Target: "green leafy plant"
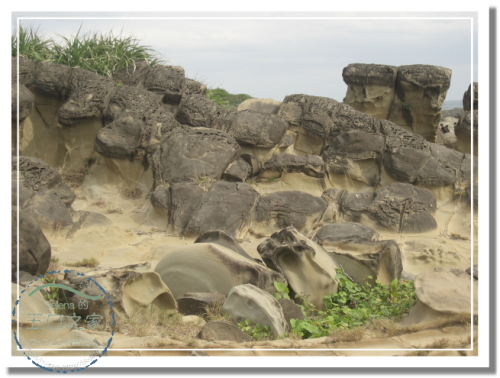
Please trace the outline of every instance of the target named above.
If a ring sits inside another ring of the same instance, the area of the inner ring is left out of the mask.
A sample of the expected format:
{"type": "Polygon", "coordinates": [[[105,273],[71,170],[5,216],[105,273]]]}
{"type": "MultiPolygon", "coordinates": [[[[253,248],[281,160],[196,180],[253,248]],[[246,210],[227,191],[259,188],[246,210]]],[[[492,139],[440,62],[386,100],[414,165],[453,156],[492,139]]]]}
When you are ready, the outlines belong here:
{"type": "MultiPolygon", "coordinates": [[[[377,279],[373,285],[369,283],[362,285],[353,282],[343,273],[342,269],[338,269],[336,277],[338,284],[338,292],[324,297],[326,308],[322,310],[318,310],[303,296],[299,298],[304,316],[303,320],[294,319],[290,321],[293,333],[302,338],[310,338],[326,336],[330,335],[333,331],[351,329],[365,325],[375,319],[398,319],[411,308],[416,299],[413,282],[393,280],[389,285],[383,285],[377,279]]],[[[372,281],[372,277],[367,277],[372,281]]]]}
{"type": "Polygon", "coordinates": [[[274,281],[274,286],[278,292],[274,294],[274,295],[276,299],[282,299],[280,298],[290,299],[289,292],[289,288],[288,288],[286,283],[282,283],[280,282],[274,281]]]}
{"type": "Polygon", "coordinates": [[[267,340],[272,338],[272,334],[269,325],[261,325],[260,323],[254,324],[248,318],[243,321],[236,324],[243,332],[251,337],[256,340],[267,340]]]}

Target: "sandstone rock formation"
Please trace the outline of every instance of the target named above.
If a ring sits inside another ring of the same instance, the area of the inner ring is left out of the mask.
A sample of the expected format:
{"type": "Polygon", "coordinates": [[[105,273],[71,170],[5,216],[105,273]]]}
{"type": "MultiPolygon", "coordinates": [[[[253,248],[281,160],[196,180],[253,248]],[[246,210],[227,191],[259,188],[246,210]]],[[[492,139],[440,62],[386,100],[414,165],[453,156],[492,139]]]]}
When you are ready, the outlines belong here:
{"type": "Polygon", "coordinates": [[[392,280],[401,278],[402,268],[401,252],[397,243],[393,240],[388,240],[378,241],[378,234],[372,229],[366,226],[360,224],[347,222],[341,223],[328,224],[318,229],[312,239],[322,246],[330,255],[333,260],[338,263],[353,281],[361,285],[367,283],[374,284],[376,279],[384,285],[390,284],[392,280]]]}
{"type": "Polygon", "coordinates": [[[429,141],[434,142],[441,115],[441,108],[451,81],[451,70],[446,68],[421,64],[397,67],[373,64],[349,64],[343,71],[342,76],[348,88],[344,102],[356,109],[380,119],[387,119],[406,129],[424,137],[429,141]]]}
{"type": "Polygon", "coordinates": [[[230,313],[232,317],[238,320],[243,320],[247,319],[256,324],[260,324],[264,326],[269,326],[272,333],[278,337],[283,336],[288,327],[281,307],[278,301],[270,294],[251,284],[234,286],[230,291],[222,307],[222,311],[230,313]]]}
{"type": "Polygon", "coordinates": [[[270,238],[263,242],[258,247],[258,251],[262,257],[266,265],[280,273],[286,278],[291,290],[298,295],[306,295],[309,301],[318,308],[324,308],[323,297],[329,293],[336,293],[338,284],[335,278],[338,266],[321,246],[307,238],[292,227],[287,227],[280,231],[273,234],[270,238]],[[316,277],[312,281],[311,277],[316,277]]]}
{"type": "Polygon", "coordinates": [[[286,282],[282,275],[253,261],[240,255],[232,250],[216,244],[204,243],[198,243],[178,248],[165,255],[156,266],[155,270],[172,292],[175,298],[179,298],[189,292],[217,292],[226,296],[233,286],[250,283],[266,291],[273,293],[275,292],[273,281],[286,282]]]}
{"type": "Polygon", "coordinates": [[[416,304],[412,307],[408,316],[402,321],[406,324],[425,322],[452,317],[456,315],[470,314],[477,315],[478,307],[478,287],[475,279],[471,286],[471,279],[470,275],[463,271],[444,267],[438,267],[431,271],[425,272],[418,275],[414,282],[417,299],[416,304]],[[474,303],[470,300],[474,297],[474,303]]]}

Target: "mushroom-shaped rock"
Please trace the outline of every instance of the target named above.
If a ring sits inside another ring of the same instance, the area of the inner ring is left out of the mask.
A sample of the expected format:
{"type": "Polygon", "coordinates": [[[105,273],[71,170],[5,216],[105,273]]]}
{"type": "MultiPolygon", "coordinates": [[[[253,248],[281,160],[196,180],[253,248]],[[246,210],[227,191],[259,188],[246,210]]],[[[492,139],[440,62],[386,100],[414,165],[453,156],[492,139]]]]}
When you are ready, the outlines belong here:
{"type": "Polygon", "coordinates": [[[375,64],[350,64],[343,69],[342,76],[344,81],[348,86],[346,95],[343,101],[357,110],[371,115],[380,119],[387,119],[392,102],[394,98],[396,89],[395,86],[398,68],[394,66],[375,64]]]}
{"type": "Polygon", "coordinates": [[[270,238],[261,243],[258,247],[258,251],[266,264],[268,266],[283,274],[289,283],[289,286],[295,294],[308,296],[308,300],[318,308],[324,308],[325,305],[323,301],[324,296],[337,292],[338,287],[338,283],[334,278],[337,274],[336,269],[339,267],[322,247],[309,239],[292,227],[288,227],[278,232],[274,233],[270,238]]]}
{"type": "Polygon", "coordinates": [[[179,298],[189,292],[217,292],[226,296],[233,286],[249,283],[271,293],[275,292],[273,281],[285,282],[284,277],[279,273],[242,256],[232,250],[216,244],[206,243],[196,243],[196,244],[180,247],[168,253],[160,260],[155,269],[172,292],[175,298],[179,298]]]}
{"type": "Polygon", "coordinates": [[[223,322],[217,321],[219,322],[210,322],[205,324],[197,336],[199,338],[208,341],[230,341],[238,343],[253,341],[251,337],[247,335],[237,327],[231,323],[223,322]]]}
{"type": "Polygon", "coordinates": [[[394,278],[400,279],[402,268],[401,252],[396,242],[391,240],[376,241],[378,234],[371,228],[360,224],[352,223],[327,224],[317,231],[315,235],[312,239],[322,245],[336,263],[342,266],[345,272],[358,284],[363,285],[366,283],[374,284],[376,279],[387,286],[394,278]],[[373,278],[368,279],[369,276],[373,278]]]}
{"type": "Polygon", "coordinates": [[[252,220],[251,233],[258,235],[269,235],[283,228],[291,226],[302,232],[307,232],[313,228],[323,215],[328,205],[324,199],[299,191],[281,191],[262,195],[258,200],[252,214],[252,220]]]}
{"type": "Polygon", "coordinates": [[[163,313],[172,314],[177,312],[177,304],[170,290],[165,284],[156,272],[139,272],[127,270],[112,270],[107,272],[94,275],[87,275],[84,277],[66,273],[65,280],[71,285],[89,295],[101,295],[101,299],[89,302],[88,308],[78,308],[78,302],[81,298],[77,295],[72,296],[69,301],[75,304],[75,310],[79,316],[86,316],[94,312],[99,313],[105,306],[109,306],[108,301],[112,301],[112,309],[120,315],[126,317],[132,317],[141,310],[149,306],[157,306],[163,313]],[[93,280],[103,288],[110,297],[102,296],[102,292],[92,280],[93,280]],[[83,281],[91,283],[86,285],[84,291],[80,287],[83,281]]]}
{"type": "Polygon", "coordinates": [[[417,187],[410,184],[396,183],[384,187],[372,193],[353,193],[345,192],[340,196],[340,208],[345,220],[356,222],[369,223],[376,228],[386,229],[395,232],[409,233],[414,232],[423,232],[435,229],[438,225],[432,215],[436,209],[436,198],[430,191],[424,188],[417,187]]]}
{"type": "Polygon", "coordinates": [[[18,268],[20,272],[26,272],[36,276],[41,274],[45,274],[49,266],[51,257],[51,247],[48,241],[40,227],[34,218],[30,216],[23,210],[19,210],[19,268],[17,264],[18,259],[17,236],[17,228],[18,212],[16,207],[12,207],[12,258],[11,262],[12,272],[12,278],[15,282],[18,268]]]}
{"type": "Polygon", "coordinates": [[[469,314],[477,315],[478,307],[478,282],[474,279],[471,287],[471,276],[462,270],[445,267],[438,267],[433,270],[421,273],[414,279],[415,292],[417,297],[417,301],[410,311],[409,315],[404,319],[404,323],[418,323],[442,319],[456,315],[469,314]],[[471,307],[471,299],[474,298],[474,302],[471,307]]]}
{"type": "Polygon", "coordinates": [[[238,320],[243,319],[249,319],[251,322],[265,326],[267,325],[275,336],[281,337],[287,329],[287,324],[281,307],[278,301],[270,294],[251,284],[246,284],[233,287],[230,291],[222,307],[223,312],[231,314],[233,318],[238,320]]]}
{"type": "Polygon", "coordinates": [[[272,171],[280,173],[286,172],[289,173],[300,173],[300,172],[312,177],[321,178],[325,176],[325,165],[321,157],[314,155],[300,156],[288,154],[279,154],[266,161],[263,167],[263,170],[268,171],[272,171]]]}
{"type": "Polygon", "coordinates": [[[200,182],[214,180],[220,180],[224,172],[231,162],[239,159],[241,148],[231,136],[221,130],[217,130],[204,128],[189,128],[185,130],[174,130],[161,146],[159,153],[159,158],[155,160],[155,175],[170,183],[191,181],[200,182]]]}
{"type": "Polygon", "coordinates": [[[178,306],[179,308],[179,312],[185,315],[197,315],[201,316],[207,313],[206,307],[221,307],[226,297],[224,295],[217,293],[186,293],[181,297],[177,299],[178,306]]]}
{"type": "Polygon", "coordinates": [[[244,183],[219,181],[213,184],[207,194],[203,199],[196,213],[188,224],[184,232],[186,236],[200,235],[206,232],[219,230],[225,232],[238,238],[246,234],[250,223],[251,210],[260,194],[248,184],[244,183]]]}

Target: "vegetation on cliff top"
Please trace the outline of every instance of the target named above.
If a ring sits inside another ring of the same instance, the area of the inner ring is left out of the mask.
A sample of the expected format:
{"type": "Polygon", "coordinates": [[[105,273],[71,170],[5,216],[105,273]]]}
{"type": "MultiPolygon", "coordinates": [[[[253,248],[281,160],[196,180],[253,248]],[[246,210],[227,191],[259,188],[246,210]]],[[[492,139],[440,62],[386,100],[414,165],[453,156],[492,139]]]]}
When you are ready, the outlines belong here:
{"type": "Polygon", "coordinates": [[[88,33],[81,34],[79,29],[75,36],[66,37],[60,36],[63,42],[59,43],[53,39],[47,39],[40,35],[36,29],[19,27],[19,40],[16,35],[12,35],[12,56],[16,58],[18,51],[20,57],[30,59],[36,62],[45,61],[81,68],[106,76],[111,76],[114,71],[130,66],[135,61],[146,61],[152,66],[165,62],[156,56],[159,54],[148,46],[141,45],[137,39],[131,36],[116,35],[111,31],[106,34],[88,33]]]}
{"type": "MultiPolygon", "coordinates": [[[[131,36],[115,35],[111,31],[106,34],[88,33],[80,34],[81,27],[75,36],[65,37],[61,35],[62,43],[58,43],[53,39],[47,39],[39,34],[38,29],[19,27],[19,40],[16,35],[12,35],[12,57],[16,57],[18,52],[20,57],[29,59],[36,62],[45,61],[81,68],[106,76],[111,77],[113,72],[132,65],[134,61],[146,61],[151,66],[167,63],[158,57],[159,54],[148,46],[141,45],[137,39],[131,36]]],[[[240,103],[253,97],[247,94],[231,94],[221,88],[207,89],[206,96],[223,108],[235,110],[240,103]]]]}

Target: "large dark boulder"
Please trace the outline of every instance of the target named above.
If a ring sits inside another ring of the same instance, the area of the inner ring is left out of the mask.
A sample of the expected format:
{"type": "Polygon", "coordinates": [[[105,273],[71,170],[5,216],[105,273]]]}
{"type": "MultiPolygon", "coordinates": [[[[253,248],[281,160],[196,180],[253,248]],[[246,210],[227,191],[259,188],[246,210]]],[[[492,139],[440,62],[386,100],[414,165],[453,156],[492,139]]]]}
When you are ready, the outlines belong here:
{"type": "Polygon", "coordinates": [[[287,123],[277,117],[249,110],[244,110],[236,113],[231,122],[230,126],[226,131],[235,138],[238,143],[244,145],[250,145],[258,147],[273,147],[278,144],[288,127],[287,123]]]}
{"type": "Polygon", "coordinates": [[[213,184],[205,197],[196,213],[188,224],[184,233],[186,236],[199,235],[209,231],[224,231],[233,236],[239,237],[245,234],[250,224],[251,211],[259,195],[257,191],[247,184],[243,183],[219,181],[213,184]]]}
{"type": "Polygon", "coordinates": [[[252,214],[252,225],[251,232],[257,235],[269,235],[283,228],[291,226],[302,232],[307,232],[313,228],[316,223],[320,220],[327,207],[327,202],[323,199],[304,192],[296,191],[281,191],[262,195],[258,200],[252,214]]]}
{"type": "Polygon", "coordinates": [[[340,197],[340,203],[339,207],[340,211],[346,220],[364,223],[369,219],[373,222],[373,226],[394,232],[406,233],[423,232],[435,229],[438,225],[432,215],[436,209],[436,198],[429,190],[408,184],[400,183],[391,184],[371,193],[356,193],[344,192],[340,197]]]}
{"type": "Polygon", "coordinates": [[[166,103],[175,105],[179,103],[185,88],[185,73],[183,68],[178,66],[173,66],[157,65],[149,69],[144,81],[144,86],[146,90],[165,95],[162,100],[166,103]]]}
{"type": "Polygon", "coordinates": [[[118,86],[126,85],[129,86],[139,86],[143,87],[144,80],[148,73],[150,69],[150,64],[146,61],[135,61],[131,62],[129,66],[116,71],[112,75],[113,80],[116,82],[118,86]]]}
{"type": "MultiPolygon", "coordinates": [[[[51,257],[51,247],[43,232],[35,219],[22,210],[19,210],[19,271],[27,272],[32,275],[37,276],[41,274],[45,274],[49,266],[51,257]]],[[[12,273],[12,282],[17,282],[17,263],[18,259],[17,252],[18,247],[17,240],[17,232],[18,212],[16,207],[12,207],[12,257],[11,261],[12,273]]]]}
{"type": "Polygon", "coordinates": [[[231,162],[239,159],[241,148],[231,136],[220,130],[201,128],[189,128],[185,130],[174,130],[170,136],[163,143],[154,159],[154,166],[157,182],[166,182],[170,183],[187,182],[203,183],[221,179],[222,175],[231,162]]]}
{"type": "Polygon", "coordinates": [[[68,83],[72,68],[66,65],[60,64],[56,64],[46,61],[41,61],[36,64],[34,71],[34,89],[41,94],[60,97],[64,97],[68,89],[69,83],[68,83]]]}
{"type": "MultiPolygon", "coordinates": [[[[187,182],[183,183],[175,183],[170,188],[170,192],[171,204],[169,209],[169,222],[174,231],[179,234],[183,234],[188,224],[201,206],[207,194],[207,190],[204,188],[192,182],[187,182]]],[[[165,190],[161,189],[157,196],[163,198],[161,203],[168,204],[168,199],[163,192],[165,190]]],[[[153,206],[163,208],[164,206],[153,203],[153,206]]]]}
{"type": "Polygon", "coordinates": [[[350,242],[354,242],[362,240],[373,241],[378,240],[379,234],[372,228],[359,223],[347,222],[339,222],[341,223],[326,224],[316,231],[313,240],[324,246],[333,246],[338,247],[350,242]]]}
{"type": "Polygon", "coordinates": [[[68,91],[69,98],[58,111],[58,118],[60,123],[65,126],[75,126],[84,119],[92,117],[101,117],[103,111],[105,106],[105,100],[108,94],[114,87],[112,79],[84,69],[78,68],[74,68],[71,73],[68,83],[68,91]]]}
{"type": "Polygon", "coordinates": [[[221,107],[201,94],[194,94],[183,98],[176,115],[176,119],[181,123],[194,127],[203,127],[212,128],[215,121],[218,118],[225,112],[221,107]]]}
{"type": "Polygon", "coordinates": [[[96,151],[104,156],[114,158],[132,158],[136,152],[140,144],[143,125],[144,124],[140,121],[129,116],[127,117],[122,117],[103,128],[97,133],[94,145],[96,151]]]}

